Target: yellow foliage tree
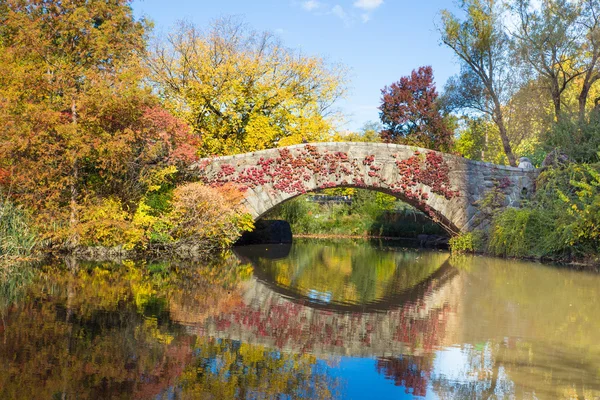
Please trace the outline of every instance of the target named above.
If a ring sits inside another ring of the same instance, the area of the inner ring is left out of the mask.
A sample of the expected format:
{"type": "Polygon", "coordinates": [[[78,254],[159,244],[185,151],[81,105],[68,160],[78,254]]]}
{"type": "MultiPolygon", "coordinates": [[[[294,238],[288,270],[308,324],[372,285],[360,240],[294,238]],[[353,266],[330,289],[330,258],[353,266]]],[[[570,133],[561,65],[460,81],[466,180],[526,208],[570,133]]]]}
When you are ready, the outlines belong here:
{"type": "Polygon", "coordinates": [[[345,93],[345,71],[342,67],[328,65],[320,58],[303,56],[297,52],[286,48],[270,33],[256,33],[234,19],[221,19],[214,22],[208,31],[204,32],[189,24],[182,24],[163,41],[155,44],[148,62],[153,73],[151,77],[172,111],[186,120],[202,140],[201,151],[202,155],[224,155],[325,139],[332,134],[333,103],[345,93]]]}

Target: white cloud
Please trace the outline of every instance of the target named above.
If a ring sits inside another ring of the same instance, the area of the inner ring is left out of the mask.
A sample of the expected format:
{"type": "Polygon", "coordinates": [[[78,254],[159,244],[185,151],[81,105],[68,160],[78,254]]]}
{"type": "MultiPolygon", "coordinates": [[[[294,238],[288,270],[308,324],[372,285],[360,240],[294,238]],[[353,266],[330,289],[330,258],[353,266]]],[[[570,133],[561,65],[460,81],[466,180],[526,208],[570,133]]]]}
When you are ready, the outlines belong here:
{"type": "Polygon", "coordinates": [[[361,19],[363,23],[367,23],[371,18],[369,14],[367,13],[363,13],[365,14],[361,14],[361,19]]]}
{"type": "Polygon", "coordinates": [[[339,5],[335,5],[331,10],[332,13],[339,18],[345,21],[349,20],[348,19],[348,16],[342,7],[338,4],[339,5]]]}
{"type": "Polygon", "coordinates": [[[305,1],[301,4],[302,8],[308,11],[311,11],[319,8],[321,5],[318,1],[314,0],[309,0],[305,1]]]}
{"type": "Polygon", "coordinates": [[[375,10],[377,8],[383,4],[385,2],[382,0],[358,0],[353,3],[354,7],[369,11],[375,10]]]}

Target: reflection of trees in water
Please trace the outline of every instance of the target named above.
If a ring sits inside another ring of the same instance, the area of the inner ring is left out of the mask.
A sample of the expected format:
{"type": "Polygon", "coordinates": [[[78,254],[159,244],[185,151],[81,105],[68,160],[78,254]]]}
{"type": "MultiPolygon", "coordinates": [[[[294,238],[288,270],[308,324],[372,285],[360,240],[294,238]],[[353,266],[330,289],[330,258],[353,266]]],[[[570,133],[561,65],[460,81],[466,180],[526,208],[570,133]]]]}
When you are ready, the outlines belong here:
{"type": "Polygon", "coordinates": [[[307,353],[299,354],[284,353],[276,350],[231,340],[208,338],[198,338],[195,348],[196,358],[182,375],[174,392],[165,394],[165,399],[180,395],[184,398],[221,398],[225,399],[266,398],[292,398],[325,399],[338,397],[339,380],[330,376],[324,363],[317,361],[316,357],[307,353]]]}
{"type": "Polygon", "coordinates": [[[228,337],[233,337],[290,351],[358,355],[375,354],[379,351],[396,351],[399,355],[403,352],[430,352],[443,345],[446,335],[446,325],[452,314],[452,308],[443,292],[440,298],[439,290],[445,288],[442,280],[433,279],[425,284],[418,292],[415,297],[384,312],[336,312],[336,306],[317,309],[274,293],[263,284],[256,281],[251,291],[252,296],[233,309],[226,312],[222,312],[207,320],[207,329],[212,334],[228,337]]]}
{"type": "Polygon", "coordinates": [[[405,314],[401,314],[401,320],[394,334],[394,340],[410,343],[414,354],[418,345],[420,355],[415,355],[410,352],[397,358],[378,358],[377,363],[377,371],[388,379],[392,380],[396,386],[404,386],[406,392],[418,396],[426,396],[433,368],[434,351],[440,349],[446,333],[446,327],[451,310],[449,304],[445,304],[441,308],[430,311],[427,318],[405,318],[405,314]]]}
{"type": "Polygon", "coordinates": [[[308,302],[290,301],[263,284],[264,291],[251,297],[252,281],[241,282],[251,275],[251,268],[231,258],[202,264],[147,263],[99,263],[71,264],[69,271],[49,264],[36,274],[15,268],[16,275],[0,276],[1,305],[4,321],[0,329],[0,398],[151,398],[176,393],[184,398],[222,398],[224,392],[253,397],[273,397],[276,392],[292,397],[336,397],[342,384],[319,357],[363,351],[364,355],[387,354],[376,361],[376,369],[395,384],[402,384],[416,395],[429,387],[441,398],[531,397],[592,399],[600,395],[600,348],[597,342],[600,303],[592,301],[598,293],[598,276],[516,265],[499,260],[488,260],[489,265],[461,269],[460,279],[431,279],[409,301],[394,303],[398,306],[367,313],[340,313],[308,302]],[[439,362],[449,350],[458,353],[459,362],[451,373],[439,369],[439,362]],[[449,343],[461,343],[459,348],[441,348],[449,343]],[[242,333],[241,341],[231,339],[235,331],[242,333]],[[209,338],[208,334],[230,339],[209,338]]]}
{"type": "MultiPolygon", "coordinates": [[[[561,349],[549,344],[535,343],[519,338],[510,337],[500,341],[489,341],[475,345],[463,345],[460,350],[464,362],[461,366],[462,372],[449,376],[438,373],[432,376],[431,382],[436,393],[442,398],[524,398],[555,399],[597,399],[600,395],[600,383],[598,379],[598,364],[587,364],[584,355],[575,355],[574,349],[561,349]]],[[[598,354],[590,356],[597,359],[598,354]]]]}
{"type": "MultiPolygon", "coordinates": [[[[198,312],[197,307],[211,306],[228,308],[226,304],[214,302],[214,297],[229,292],[234,296],[241,279],[248,276],[249,268],[230,259],[202,265],[151,264],[126,262],[120,265],[105,263],[70,264],[69,269],[50,265],[41,267],[41,272],[23,288],[25,295],[15,298],[16,304],[4,309],[6,317],[1,333],[5,338],[0,347],[0,398],[150,398],[176,390],[186,398],[193,397],[195,389],[221,399],[223,386],[238,387],[251,393],[275,393],[281,389],[291,393],[303,393],[303,382],[313,382],[312,394],[327,398],[334,386],[314,357],[287,355],[250,344],[217,346],[212,339],[196,338],[171,322],[170,311],[180,312],[188,306],[198,312]],[[227,368],[214,369],[215,363],[204,373],[205,378],[192,379],[205,359],[213,359],[221,365],[228,360],[237,360],[227,368]],[[231,371],[241,374],[227,384],[231,371]],[[286,375],[286,380],[277,382],[277,377],[286,375]]],[[[203,319],[207,314],[202,310],[200,314],[203,319]]]]}
{"type": "Polygon", "coordinates": [[[170,329],[160,321],[160,310],[154,315],[142,312],[152,300],[143,298],[147,292],[146,279],[141,269],[128,265],[115,268],[111,265],[81,265],[70,271],[45,265],[26,289],[26,297],[8,311],[4,333],[5,341],[0,347],[0,398],[125,398],[156,394],[181,371],[191,353],[183,338],[177,338],[176,330],[170,329]]]}
{"type": "Polygon", "coordinates": [[[432,368],[432,355],[420,356],[411,356],[407,355],[396,358],[381,358],[377,360],[377,372],[384,375],[388,379],[392,380],[396,386],[401,386],[405,387],[405,392],[410,393],[416,396],[426,396],[432,368]]]}
{"type": "Polygon", "coordinates": [[[328,241],[326,246],[319,243],[299,241],[292,246],[289,257],[279,260],[271,260],[256,256],[253,260],[256,269],[270,281],[291,289],[303,295],[308,295],[311,291],[328,294],[329,301],[336,303],[361,304],[373,302],[410,288],[424,280],[439,268],[449,256],[443,253],[410,251],[386,251],[370,246],[367,242],[359,243],[349,246],[347,242],[328,241]]]}

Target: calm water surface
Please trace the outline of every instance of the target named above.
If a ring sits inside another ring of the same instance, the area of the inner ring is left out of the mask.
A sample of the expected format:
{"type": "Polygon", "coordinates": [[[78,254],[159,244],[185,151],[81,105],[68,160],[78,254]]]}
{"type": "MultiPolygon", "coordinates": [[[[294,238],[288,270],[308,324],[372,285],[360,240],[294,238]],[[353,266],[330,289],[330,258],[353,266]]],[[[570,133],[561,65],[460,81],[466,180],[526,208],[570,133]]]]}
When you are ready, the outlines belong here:
{"type": "Polygon", "coordinates": [[[450,258],[448,253],[414,250],[353,241],[298,241],[292,246],[245,247],[210,262],[183,263],[154,261],[84,262],[72,259],[35,266],[0,267],[0,399],[251,399],[338,398],[342,399],[433,398],[600,399],[600,275],[535,264],[479,257],[450,258]]]}

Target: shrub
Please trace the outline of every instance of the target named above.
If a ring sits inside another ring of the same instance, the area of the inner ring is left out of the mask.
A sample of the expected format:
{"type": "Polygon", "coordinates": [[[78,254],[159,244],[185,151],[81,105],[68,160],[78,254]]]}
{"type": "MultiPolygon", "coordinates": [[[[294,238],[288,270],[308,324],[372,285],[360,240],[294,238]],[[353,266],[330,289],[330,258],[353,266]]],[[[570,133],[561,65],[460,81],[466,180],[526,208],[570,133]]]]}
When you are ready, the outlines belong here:
{"type": "Polygon", "coordinates": [[[452,237],[449,241],[449,245],[452,253],[473,253],[483,251],[485,242],[483,233],[478,231],[472,232],[462,233],[456,236],[452,237]]]}
{"type": "Polygon", "coordinates": [[[77,230],[80,237],[80,244],[86,246],[99,246],[112,247],[122,245],[124,249],[129,250],[134,248],[144,243],[145,233],[143,228],[135,225],[131,222],[129,213],[124,210],[120,200],[113,198],[97,199],[83,209],[80,222],[77,230]]]}
{"type": "Polygon", "coordinates": [[[234,243],[243,231],[251,230],[253,226],[252,217],[240,206],[241,194],[232,187],[224,187],[217,189],[206,186],[200,183],[189,183],[175,189],[173,199],[173,209],[170,216],[173,226],[171,233],[174,239],[180,242],[201,246],[205,250],[222,249],[234,243]]]}
{"type": "Polygon", "coordinates": [[[491,253],[495,255],[521,257],[529,257],[531,256],[540,257],[549,255],[557,251],[555,231],[555,219],[551,211],[534,208],[526,208],[522,209],[508,208],[494,218],[488,247],[491,253]]]}
{"type": "Polygon", "coordinates": [[[493,254],[507,256],[531,256],[535,257],[556,256],[569,258],[573,256],[597,257],[600,253],[600,164],[571,164],[564,168],[549,168],[538,177],[536,193],[531,202],[523,209],[507,209],[499,213],[494,217],[490,234],[489,249],[493,254]]]}
{"type": "Polygon", "coordinates": [[[598,161],[598,154],[600,151],[600,110],[591,112],[588,120],[580,123],[577,119],[565,118],[553,126],[551,130],[546,133],[545,143],[548,150],[558,148],[568,155],[573,161],[586,163],[598,161]]]}

